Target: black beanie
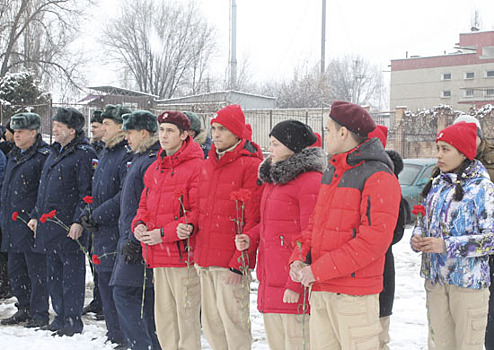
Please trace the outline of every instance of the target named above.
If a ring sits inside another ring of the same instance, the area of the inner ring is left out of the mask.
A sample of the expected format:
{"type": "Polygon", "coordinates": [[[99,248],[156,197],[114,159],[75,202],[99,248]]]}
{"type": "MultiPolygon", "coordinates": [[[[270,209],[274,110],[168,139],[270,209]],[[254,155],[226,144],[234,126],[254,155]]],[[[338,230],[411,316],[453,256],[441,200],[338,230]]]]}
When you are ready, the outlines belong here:
{"type": "Polygon", "coordinates": [[[74,108],[69,107],[67,108],[58,108],[57,113],[53,116],[53,120],[67,125],[68,127],[72,128],[77,132],[81,132],[84,126],[85,119],[82,113],[74,108]]]}
{"type": "Polygon", "coordinates": [[[125,107],[122,105],[110,105],[110,104],[105,106],[105,110],[102,114],[101,116],[102,120],[105,119],[111,119],[117,123],[121,124],[123,123],[122,116],[122,115],[127,114],[132,112],[129,108],[125,107]]]}
{"type": "Polygon", "coordinates": [[[296,153],[301,151],[305,148],[311,145],[317,141],[317,137],[309,126],[299,121],[295,120],[287,120],[279,123],[274,126],[269,135],[274,137],[278,140],[284,145],[291,150],[296,153]]]}
{"type": "Polygon", "coordinates": [[[92,115],[92,116],[90,120],[91,123],[97,122],[98,123],[102,123],[102,115],[103,111],[99,110],[95,110],[92,115]]]}
{"type": "Polygon", "coordinates": [[[158,122],[157,116],[148,111],[142,110],[138,110],[131,113],[125,114],[122,116],[123,122],[123,131],[134,130],[146,130],[152,133],[157,132],[158,128],[158,122]]]}

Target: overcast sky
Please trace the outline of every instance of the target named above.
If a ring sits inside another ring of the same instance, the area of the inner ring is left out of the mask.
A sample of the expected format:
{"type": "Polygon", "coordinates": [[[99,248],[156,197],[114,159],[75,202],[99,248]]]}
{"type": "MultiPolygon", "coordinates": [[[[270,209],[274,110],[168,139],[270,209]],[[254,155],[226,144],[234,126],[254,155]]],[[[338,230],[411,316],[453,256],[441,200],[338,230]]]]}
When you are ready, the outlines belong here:
{"type": "MultiPolygon", "coordinates": [[[[459,40],[459,33],[469,32],[475,10],[479,10],[482,30],[494,30],[494,0],[415,0],[411,1],[395,0],[327,0],[326,49],[326,62],[333,58],[351,54],[358,54],[373,63],[380,64],[385,71],[391,59],[404,58],[406,54],[423,56],[436,55],[454,51],[454,46],[459,40]]],[[[237,0],[237,56],[240,66],[242,60],[247,60],[249,69],[254,81],[278,80],[290,77],[295,67],[303,65],[305,61],[310,64],[319,63],[321,42],[321,8],[322,0],[237,0]]],[[[228,65],[229,11],[230,0],[196,0],[213,26],[217,27],[219,46],[214,62],[217,74],[224,74],[228,65]]],[[[94,17],[95,21],[101,23],[105,17],[112,14],[117,0],[101,0],[101,8],[94,17]]],[[[104,73],[92,74],[90,85],[107,84],[115,83],[110,72],[104,73]]],[[[97,31],[96,26],[92,26],[87,35],[96,35],[97,31]]]]}

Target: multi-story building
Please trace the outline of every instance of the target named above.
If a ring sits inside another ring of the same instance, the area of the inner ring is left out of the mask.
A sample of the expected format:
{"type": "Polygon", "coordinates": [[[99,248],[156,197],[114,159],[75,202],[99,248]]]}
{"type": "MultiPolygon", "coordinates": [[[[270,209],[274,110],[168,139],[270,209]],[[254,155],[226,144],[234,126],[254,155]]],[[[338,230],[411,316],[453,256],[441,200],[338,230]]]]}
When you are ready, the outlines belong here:
{"type": "Polygon", "coordinates": [[[455,53],[438,56],[422,57],[411,57],[403,59],[396,59],[391,61],[390,99],[390,106],[392,110],[397,107],[404,106],[413,111],[429,108],[440,105],[449,105],[453,108],[462,111],[467,112],[472,105],[478,108],[486,104],[494,104],[494,31],[471,31],[473,32],[460,34],[460,40],[457,45],[455,53]]]}

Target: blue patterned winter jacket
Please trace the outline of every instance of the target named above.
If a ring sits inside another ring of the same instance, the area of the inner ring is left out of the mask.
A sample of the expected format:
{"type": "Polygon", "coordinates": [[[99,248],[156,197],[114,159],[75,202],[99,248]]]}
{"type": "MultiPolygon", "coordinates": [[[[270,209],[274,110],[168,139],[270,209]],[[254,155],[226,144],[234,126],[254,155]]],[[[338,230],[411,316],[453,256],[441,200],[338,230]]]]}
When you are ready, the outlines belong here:
{"type": "Polygon", "coordinates": [[[487,288],[490,284],[488,255],[494,253],[494,184],[489,180],[489,176],[484,166],[475,159],[466,170],[467,178],[460,181],[464,192],[463,199],[458,202],[453,200],[457,176],[453,173],[442,173],[433,180],[432,187],[423,204],[426,209],[426,214],[422,221],[421,227],[416,227],[413,234],[419,234],[421,229],[425,236],[443,238],[445,243],[446,252],[441,254],[437,253],[422,253],[422,259],[421,276],[433,283],[448,284],[474,289],[487,288]]]}

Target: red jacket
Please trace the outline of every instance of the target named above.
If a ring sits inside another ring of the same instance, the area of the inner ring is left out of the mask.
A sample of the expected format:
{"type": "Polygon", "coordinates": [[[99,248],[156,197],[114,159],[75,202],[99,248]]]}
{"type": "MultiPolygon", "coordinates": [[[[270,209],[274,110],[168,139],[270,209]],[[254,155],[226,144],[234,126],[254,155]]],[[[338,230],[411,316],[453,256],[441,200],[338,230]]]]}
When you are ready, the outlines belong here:
{"type": "Polygon", "coordinates": [[[179,240],[176,233],[176,228],[179,223],[192,223],[195,228],[190,240],[192,248],[198,230],[197,225],[197,204],[194,200],[195,196],[189,194],[197,190],[197,181],[204,155],[201,147],[188,136],[181,149],[171,156],[167,156],[164,150],[160,151],[155,162],[150,165],[144,176],[144,183],[145,187],[142,193],[137,213],[132,223],[133,231],[137,225],[143,223],[151,230],[162,227],[164,235],[162,243],[155,245],[143,245],[143,255],[148,267],[183,267],[187,264],[186,240],[179,240]],[[181,196],[186,212],[185,217],[179,198],[181,196]]]}
{"type": "MultiPolygon", "coordinates": [[[[289,276],[288,262],[293,249],[297,247],[295,240],[308,225],[309,219],[316,203],[323,171],[326,163],[325,154],[321,148],[308,148],[283,161],[272,164],[269,158],[261,164],[259,171],[259,178],[266,183],[261,200],[261,221],[254,229],[248,232],[253,245],[259,240],[258,254],[257,277],[260,282],[258,290],[258,308],[260,312],[273,313],[298,314],[302,312],[304,287],[299,283],[293,282],[289,276]],[[298,303],[283,303],[283,296],[286,288],[301,294],[298,303]]],[[[309,305],[307,297],[305,305],[309,305]]]]}
{"type": "MultiPolygon", "coordinates": [[[[316,291],[325,291],[355,295],[377,294],[383,289],[383,271],[385,254],[391,242],[398,215],[401,196],[400,186],[392,170],[393,165],[378,139],[370,139],[347,153],[339,154],[331,158],[329,167],[324,173],[317,203],[303,238],[303,256],[310,252],[312,271],[316,280],[312,289],[316,291]]],[[[300,260],[299,250],[294,250],[290,261],[300,260]]]]}
{"type": "MultiPolygon", "coordinates": [[[[243,139],[234,150],[227,152],[218,160],[215,145],[211,148],[208,159],[204,163],[199,178],[198,196],[199,200],[199,233],[196,240],[195,257],[195,263],[203,267],[214,266],[241,270],[240,252],[236,250],[235,244],[236,226],[234,221],[237,217],[236,202],[230,198],[233,192],[243,189],[251,192],[250,199],[244,202],[244,221],[243,232],[247,232],[259,222],[259,203],[263,187],[257,184],[257,170],[262,158],[262,153],[257,145],[250,141],[243,139]]],[[[255,264],[255,248],[248,251],[249,268],[253,268],[255,264]]],[[[237,216],[241,217],[242,209],[240,204],[237,216]]]]}

